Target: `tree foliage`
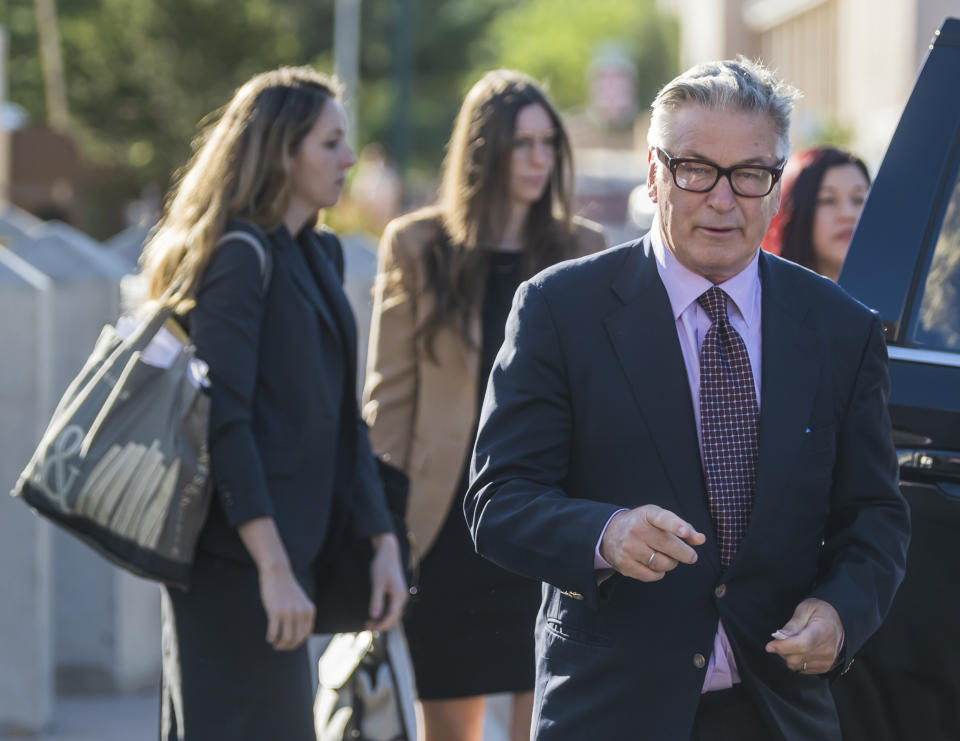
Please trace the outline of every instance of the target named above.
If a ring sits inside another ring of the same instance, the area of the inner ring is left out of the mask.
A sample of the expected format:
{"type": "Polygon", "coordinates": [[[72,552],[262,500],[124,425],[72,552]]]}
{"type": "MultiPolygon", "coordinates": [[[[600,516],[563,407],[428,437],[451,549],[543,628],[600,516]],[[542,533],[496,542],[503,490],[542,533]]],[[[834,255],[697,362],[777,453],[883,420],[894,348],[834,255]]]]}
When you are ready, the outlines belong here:
{"type": "Polygon", "coordinates": [[[643,108],[651,101],[657,90],[677,73],[679,62],[678,30],[674,21],[658,11],[655,0],[589,0],[527,0],[498,15],[489,26],[483,39],[475,48],[473,77],[494,65],[519,69],[548,84],[552,98],[560,108],[573,108],[584,104],[588,97],[587,72],[595,55],[603,45],[613,43],[620,46],[636,66],[638,101],[643,108]]]}
{"type": "MultiPolygon", "coordinates": [[[[72,135],[102,174],[98,186],[107,211],[122,212],[116,200],[136,195],[148,183],[165,189],[174,171],[186,160],[201,117],[225,104],[237,86],[255,72],[285,64],[311,64],[324,71],[332,71],[334,0],[57,0],[72,135]]],[[[432,176],[437,172],[456,111],[467,88],[483,71],[495,66],[515,66],[549,82],[560,107],[580,105],[586,98],[584,72],[598,40],[621,37],[637,62],[642,104],[675,68],[675,31],[657,13],[653,0],[452,0],[364,0],[361,12],[360,82],[357,142],[380,141],[393,151],[405,150],[408,163],[432,176]],[[397,33],[406,27],[412,48],[408,57],[398,54],[397,33]],[[410,81],[409,96],[401,96],[403,78],[410,81]]],[[[10,38],[8,73],[10,99],[25,107],[35,123],[46,118],[33,0],[0,0],[0,19],[10,38]]]]}
{"type": "Polygon", "coordinates": [[[172,170],[185,159],[199,119],[228,100],[233,90],[254,72],[280,64],[300,62],[300,46],[291,16],[276,9],[268,0],[161,0],[101,0],[95,8],[75,15],[67,14],[60,20],[71,115],[87,152],[99,163],[132,171],[135,181],[165,184],[172,170]]]}
{"type": "Polygon", "coordinates": [[[429,171],[437,171],[464,91],[463,74],[471,67],[471,50],[486,28],[501,13],[516,3],[511,0],[408,0],[404,2],[375,2],[368,0],[363,7],[363,46],[361,58],[360,141],[380,141],[395,149],[395,132],[399,108],[402,104],[398,83],[405,60],[397,56],[395,45],[391,43],[400,23],[409,23],[412,35],[411,75],[412,89],[409,104],[409,165],[429,171]],[[410,15],[404,19],[401,14],[406,10],[410,15]]]}
{"type": "MultiPolygon", "coordinates": [[[[123,204],[150,184],[164,190],[188,156],[199,120],[228,101],[234,90],[255,72],[280,65],[304,63],[296,16],[288,4],[266,0],[57,0],[57,10],[72,135],[97,174],[88,186],[84,227],[103,237],[122,226],[123,204]]],[[[9,98],[25,107],[34,123],[42,124],[46,117],[33,0],[0,0],[0,21],[7,27],[10,39],[9,98]]]]}

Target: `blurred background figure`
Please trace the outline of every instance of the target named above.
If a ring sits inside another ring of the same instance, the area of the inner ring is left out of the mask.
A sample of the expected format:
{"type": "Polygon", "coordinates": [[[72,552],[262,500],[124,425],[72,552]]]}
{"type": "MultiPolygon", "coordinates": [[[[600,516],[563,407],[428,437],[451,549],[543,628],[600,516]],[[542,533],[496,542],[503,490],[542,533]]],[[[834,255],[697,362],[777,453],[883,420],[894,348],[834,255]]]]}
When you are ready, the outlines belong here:
{"type": "Polygon", "coordinates": [[[780,210],[773,219],[763,242],[763,248],[836,281],[844,260],[870,185],[869,171],[863,161],[851,153],[830,147],[819,147],[798,152],[790,157],[782,177],[780,210]]]}
{"type": "Polygon", "coordinates": [[[363,408],[375,452],[407,472],[411,482],[408,521],[419,563],[419,592],[410,605],[405,625],[413,658],[426,741],[478,741],[482,738],[485,694],[513,693],[510,737],[515,741],[529,738],[534,676],[534,622],[540,599],[540,584],[502,570],[475,554],[462,512],[470,454],[486,380],[502,341],[513,294],[521,281],[553,263],[605,248],[605,239],[599,228],[571,215],[572,158],[568,138],[557,112],[533,79],[519,72],[499,70],[485,74],[468,92],[455,123],[444,163],[439,204],[397,219],[388,226],[381,241],[363,408]]]}
{"type": "Polygon", "coordinates": [[[401,212],[402,185],[396,170],[389,160],[383,145],[377,142],[373,142],[363,147],[359,154],[355,173],[349,187],[349,196],[355,206],[361,210],[363,222],[377,234],[380,234],[388,222],[401,212]]]}

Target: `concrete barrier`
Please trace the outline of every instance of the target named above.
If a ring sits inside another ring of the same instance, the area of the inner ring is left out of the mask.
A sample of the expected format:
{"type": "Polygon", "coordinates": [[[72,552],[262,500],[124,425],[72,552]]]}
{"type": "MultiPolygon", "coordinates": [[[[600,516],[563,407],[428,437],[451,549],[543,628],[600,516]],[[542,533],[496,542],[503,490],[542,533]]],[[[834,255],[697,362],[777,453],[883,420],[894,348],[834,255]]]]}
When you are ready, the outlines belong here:
{"type": "MultiPolygon", "coordinates": [[[[132,690],[155,685],[159,669],[159,596],[157,586],[118,570],[70,535],[56,528],[48,535],[51,565],[52,611],[52,651],[57,687],[66,691],[132,690]]],[[[50,343],[44,368],[47,380],[41,412],[44,424],[29,439],[34,446],[55,404],[88,355],[104,323],[115,321],[120,311],[120,280],[130,269],[130,264],[81,232],[59,222],[43,222],[13,207],[0,212],[0,236],[11,253],[46,277],[49,284],[50,343]]],[[[17,425],[17,415],[9,415],[0,426],[17,425]]],[[[29,457],[29,451],[18,461],[21,468],[29,457]]],[[[0,664],[0,675],[7,670],[0,664]]]]}
{"type": "MultiPolygon", "coordinates": [[[[0,717],[0,729],[21,732],[41,731],[51,720],[53,697],[53,635],[51,526],[8,495],[0,497],[0,581],[3,585],[3,598],[0,607],[0,717]]],[[[4,247],[0,247],[0,314],[6,318],[0,326],[0,342],[5,358],[0,368],[0,407],[5,411],[0,419],[0,481],[7,492],[12,488],[43,429],[49,404],[49,360],[52,335],[51,280],[4,247]]]]}

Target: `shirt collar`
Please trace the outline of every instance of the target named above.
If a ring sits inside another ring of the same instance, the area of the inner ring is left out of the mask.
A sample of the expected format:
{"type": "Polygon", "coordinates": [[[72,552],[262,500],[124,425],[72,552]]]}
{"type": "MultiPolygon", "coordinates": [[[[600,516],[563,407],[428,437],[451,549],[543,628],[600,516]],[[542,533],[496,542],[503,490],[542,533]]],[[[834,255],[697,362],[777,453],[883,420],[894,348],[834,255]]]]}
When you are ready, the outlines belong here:
{"type": "MultiPolygon", "coordinates": [[[[650,232],[653,251],[657,264],[657,269],[667,293],[675,319],[679,319],[680,315],[701,295],[714,285],[706,278],[690,270],[680,263],[664,243],[660,232],[658,220],[655,220],[650,232]]],[[[728,295],[749,328],[756,319],[757,293],[760,289],[759,270],[759,246],[751,261],[742,271],[726,281],[718,285],[728,295]]]]}

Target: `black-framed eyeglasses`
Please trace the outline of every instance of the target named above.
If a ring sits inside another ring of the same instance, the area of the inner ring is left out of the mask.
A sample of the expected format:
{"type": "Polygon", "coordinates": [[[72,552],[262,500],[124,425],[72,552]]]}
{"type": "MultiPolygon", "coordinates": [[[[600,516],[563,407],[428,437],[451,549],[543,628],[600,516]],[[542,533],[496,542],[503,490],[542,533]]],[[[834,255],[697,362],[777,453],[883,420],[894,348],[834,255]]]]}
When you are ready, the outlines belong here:
{"type": "Polygon", "coordinates": [[[673,158],[659,147],[655,147],[658,156],[664,163],[672,174],[675,184],[682,190],[700,193],[708,192],[714,188],[721,177],[726,176],[735,195],[751,198],[763,197],[769,194],[782,175],[785,161],[781,161],[777,166],[747,165],[736,165],[725,169],[709,161],[691,158],[673,158]]]}

